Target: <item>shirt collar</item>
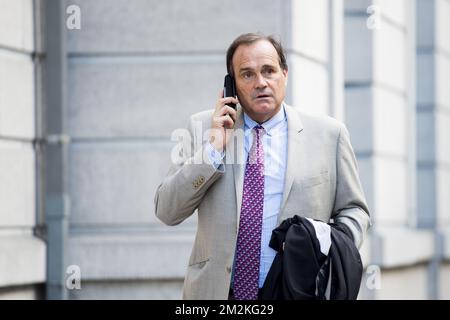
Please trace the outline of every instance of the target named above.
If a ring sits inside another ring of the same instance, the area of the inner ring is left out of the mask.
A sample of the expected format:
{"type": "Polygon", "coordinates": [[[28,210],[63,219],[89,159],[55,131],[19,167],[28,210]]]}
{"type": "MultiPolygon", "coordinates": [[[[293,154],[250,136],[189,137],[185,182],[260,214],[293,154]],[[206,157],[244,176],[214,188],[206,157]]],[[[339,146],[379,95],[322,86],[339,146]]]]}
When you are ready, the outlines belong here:
{"type": "MultiPolygon", "coordinates": [[[[265,133],[271,136],[271,130],[278,126],[277,125],[286,120],[286,116],[285,111],[284,102],[283,102],[279,111],[271,118],[265,122],[260,125],[265,129],[265,133]]],[[[245,130],[254,128],[255,126],[259,125],[257,122],[252,119],[244,112],[244,116],[245,130]]]]}

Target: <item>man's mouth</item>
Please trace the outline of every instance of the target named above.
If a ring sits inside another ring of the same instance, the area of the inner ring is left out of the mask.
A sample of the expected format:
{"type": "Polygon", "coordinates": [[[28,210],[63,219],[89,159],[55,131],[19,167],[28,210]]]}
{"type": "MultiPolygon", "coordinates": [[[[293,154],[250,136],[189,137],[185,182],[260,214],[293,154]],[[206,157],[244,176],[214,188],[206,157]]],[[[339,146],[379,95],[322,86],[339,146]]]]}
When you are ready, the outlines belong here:
{"type": "Polygon", "coordinates": [[[255,99],[262,99],[271,98],[271,95],[269,94],[258,94],[255,99]]]}

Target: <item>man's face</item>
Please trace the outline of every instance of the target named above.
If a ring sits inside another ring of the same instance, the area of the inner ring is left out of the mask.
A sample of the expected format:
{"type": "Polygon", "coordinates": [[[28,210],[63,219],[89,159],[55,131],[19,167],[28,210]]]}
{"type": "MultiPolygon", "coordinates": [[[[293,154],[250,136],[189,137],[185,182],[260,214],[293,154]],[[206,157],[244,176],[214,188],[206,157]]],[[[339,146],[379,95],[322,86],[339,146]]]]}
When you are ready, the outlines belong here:
{"type": "Polygon", "coordinates": [[[272,117],[280,110],[281,104],[284,99],[288,72],[280,67],[278,54],[273,46],[269,41],[264,40],[260,40],[248,45],[240,45],[236,50],[232,59],[232,64],[238,97],[241,105],[245,111],[251,118],[259,123],[263,123],[272,117]]]}

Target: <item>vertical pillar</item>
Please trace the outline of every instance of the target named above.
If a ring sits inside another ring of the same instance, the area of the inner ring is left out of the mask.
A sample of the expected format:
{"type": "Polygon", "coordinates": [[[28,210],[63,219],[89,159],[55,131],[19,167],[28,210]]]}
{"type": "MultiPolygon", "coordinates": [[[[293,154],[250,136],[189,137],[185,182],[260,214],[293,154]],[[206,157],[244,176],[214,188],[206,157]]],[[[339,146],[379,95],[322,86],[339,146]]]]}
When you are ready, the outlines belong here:
{"type": "Polygon", "coordinates": [[[65,31],[65,2],[57,0],[45,0],[45,35],[46,43],[45,74],[46,111],[45,115],[46,131],[44,152],[45,156],[45,206],[47,230],[47,299],[67,299],[67,293],[65,286],[65,259],[67,232],[68,228],[69,203],[67,176],[68,145],[69,139],[67,138],[65,125],[66,113],[66,54],[65,31]]]}
{"type": "Polygon", "coordinates": [[[340,121],[345,121],[344,98],[344,77],[343,70],[344,68],[343,45],[344,38],[343,35],[344,15],[343,0],[329,0],[329,16],[330,22],[329,27],[330,43],[329,48],[330,52],[329,55],[330,59],[329,64],[329,87],[330,110],[329,114],[340,121]]]}
{"type": "Polygon", "coordinates": [[[444,259],[444,251],[445,231],[450,229],[449,201],[448,192],[450,185],[450,143],[448,138],[450,125],[450,96],[448,88],[450,69],[450,49],[448,21],[450,16],[450,0],[417,0],[416,8],[417,12],[417,126],[417,199],[418,215],[417,224],[419,228],[434,230],[434,255],[429,267],[429,283],[428,294],[430,299],[438,299],[440,291],[439,285],[444,285],[439,282],[441,266],[444,259]]]}

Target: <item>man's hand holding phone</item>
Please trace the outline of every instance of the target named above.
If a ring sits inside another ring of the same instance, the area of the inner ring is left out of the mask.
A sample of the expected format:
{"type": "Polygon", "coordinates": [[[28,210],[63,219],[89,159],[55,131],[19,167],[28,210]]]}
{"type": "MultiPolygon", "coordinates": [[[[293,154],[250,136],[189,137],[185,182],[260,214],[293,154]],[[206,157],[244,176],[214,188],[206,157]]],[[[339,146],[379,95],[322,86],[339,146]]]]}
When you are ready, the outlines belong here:
{"type": "Polygon", "coordinates": [[[212,118],[211,132],[210,134],[209,141],[217,151],[222,152],[225,148],[225,147],[233,133],[233,130],[226,130],[229,129],[233,129],[236,119],[237,113],[235,109],[226,104],[238,104],[239,102],[237,98],[233,97],[223,97],[223,90],[221,90],[218,98],[212,118]]]}

